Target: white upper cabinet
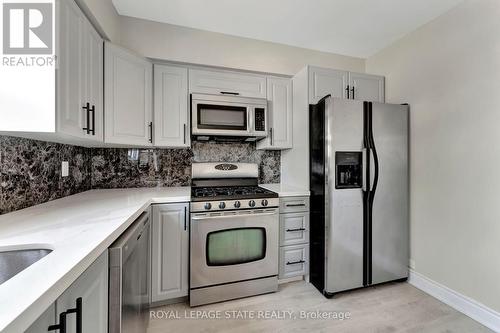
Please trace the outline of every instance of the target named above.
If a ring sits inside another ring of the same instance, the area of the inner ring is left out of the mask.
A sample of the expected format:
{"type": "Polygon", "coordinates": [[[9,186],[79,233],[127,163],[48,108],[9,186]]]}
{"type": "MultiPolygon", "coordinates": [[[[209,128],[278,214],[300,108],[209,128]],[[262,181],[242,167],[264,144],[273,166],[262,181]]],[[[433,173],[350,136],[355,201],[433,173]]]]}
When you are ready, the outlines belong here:
{"type": "Polygon", "coordinates": [[[189,107],[188,80],[188,69],[180,67],[159,65],[154,64],[154,145],[160,147],[190,147],[189,107]]]}
{"type": "Polygon", "coordinates": [[[72,137],[88,140],[103,141],[103,100],[102,96],[103,78],[103,58],[102,53],[103,41],[73,0],[62,0],[57,2],[57,16],[58,54],[59,68],[57,72],[57,132],[72,137]]]}
{"type": "Polygon", "coordinates": [[[84,102],[89,104],[90,108],[89,113],[90,138],[99,141],[103,141],[104,128],[103,95],[104,63],[103,56],[103,41],[99,35],[88,21],[84,26],[84,37],[83,41],[84,49],[84,63],[85,69],[84,73],[85,77],[83,81],[84,85],[84,102]]]}
{"type": "Polygon", "coordinates": [[[385,103],[385,92],[384,77],[380,76],[359,73],[309,66],[309,104],[316,104],[322,98],[328,95],[338,98],[361,100],[385,103]]]}
{"type": "Polygon", "coordinates": [[[293,110],[292,91],[292,79],[273,77],[267,77],[267,84],[268,108],[268,136],[257,143],[257,149],[278,150],[292,148],[292,129],[293,125],[292,114],[293,110]]]}
{"type": "Polygon", "coordinates": [[[118,46],[105,42],[105,82],[104,86],[105,106],[105,142],[112,144],[143,146],[152,146],[153,136],[152,109],[152,64],[144,58],[118,46]]]}
{"type": "Polygon", "coordinates": [[[343,98],[347,98],[347,88],[349,77],[349,72],[310,66],[309,69],[309,104],[315,104],[324,97],[328,95],[332,95],[332,97],[343,98]]]}
{"type": "Polygon", "coordinates": [[[189,69],[189,87],[190,93],[201,93],[223,95],[232,95],[245,97],[266,98],[266,76],[255,74],[226,71],[195,69],[189,69]]]}
{"type": "Polygon", "coordinates": [[[352,99],[384,103],[385,101],[385,81],[383,76],[380,76],[358,73],[349,72],[350,99],[352,99]]]}

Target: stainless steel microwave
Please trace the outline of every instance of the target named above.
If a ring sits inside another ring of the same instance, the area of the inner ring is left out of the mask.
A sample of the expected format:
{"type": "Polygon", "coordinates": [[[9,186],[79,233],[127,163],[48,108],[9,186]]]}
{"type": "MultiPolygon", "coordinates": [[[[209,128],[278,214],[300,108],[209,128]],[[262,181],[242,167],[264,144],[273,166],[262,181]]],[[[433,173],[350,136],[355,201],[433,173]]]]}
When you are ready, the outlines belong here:
{"type": "Polygon", "coordinates": [[[191,94],[191,113],[192,135],[200,139],[208,139],[212,137],[228,137],[246,139],[250,141],[265,137],[267,134],[267,100],[256,98],[248,98],[233,96],[226,96],[203,94],[191,94]]]}

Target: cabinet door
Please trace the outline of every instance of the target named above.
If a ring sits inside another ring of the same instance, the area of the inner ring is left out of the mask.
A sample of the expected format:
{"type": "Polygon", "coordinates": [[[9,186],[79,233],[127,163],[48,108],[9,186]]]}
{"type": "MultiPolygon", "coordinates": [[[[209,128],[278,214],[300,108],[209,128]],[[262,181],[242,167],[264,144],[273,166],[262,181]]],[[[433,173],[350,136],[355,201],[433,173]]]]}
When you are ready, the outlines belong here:
{"type": "Polygon", "coordinates": [[[309,212],[301,212],[303,213],[298,213],[280,214],[280,246],[294,245],[301,244],[309,243],[309,212]]]}
{"type": "Polygon", "coordinates": [[[90,117],[89,124],[93,132],[87,135],[88,139],[99,141],[103,141],[103,54],[103,41],[97,32],[86,19],[83,32],[84,52],[84,59],[83,59],[85,79],[83,81],[85,85],[84,90],[84,104],[88,103],[94,109],[94,114],[89,113],[90,117]]]}
{"type": "Polygon", "coordinates": [[[202,93],[222,95],[233,95],[245,97],[266,98],[266,77],[264,76],[255,74],[239,73],[227,71],[215,71],[207,70],[191,69],[189,72],[189,84],[191,93],[202,93]]]}
{"type": "Polygon", "coordinates": [[[308,274],[309,248],[309,244],[304,244],[302,245],[298,245],[284,246],[280,247],[279,272],[279,278],[284,279],[302,275],[308,274]]]}
{"type": "Polygon", "coordinates": [[[328,95],[332,95],[332,97],[343,98],[348,98],[346,90],[348,84],[349,74],[347,71],[342,71],[311,66],[309,69],[309,104],[316,104],[319,100],[328,95]]]}
{"type": "Polygon", "coordinates": [[[104,83],[105,109],[105,142],[109,143],[142,146],[152,146],[152,64],[145,59],[127,50],[109,43],[105,43],[105,79],[104,83]]]}
{"type": "Polygon", "coordinates": [[[83,72],[84,68],[83,37],[83,32],[85,20],[80,10],[73,0],[62,0],[57,2],[57,13],[56,17],[58,24],[57,35],[58,33],[58,57],[59,67],[57,71],[57,128],[58,132],[80,138],[84,138],[87,134],[83,129],[86,123],[86,111],[82,108],[85,106],[83,93],[85,84],[83,72]]]}
{"type": "Polygon", "coordinates": [[[385,80],[383,76],[380,76],[358,73],[349,72],[349,86],[351,87],[350,96],[351,99],[384,103],[385,101],[385,80]]]}
{"type": "Polygon", "coordinates": [[[188,102],[189,98],[188,91],[188,72],[187,68],[158,65],[154,65],[154,126],[155,146],[168,147],[190,147],[189,122],[189,111],[188,102]]]}
{"type": "Polygon", "coordinates": [[[48,332],[48,327],[56,324],[55,311],[55,305],[53,303],[24,333],[37,333],[48,332]]]}
{"type": "Polygon", "coordinates": [[[164,205],[153,205],[152,254],[152,302],[157,302],[188,295],[189,231],[188,210],[188,204],[164,204],[164,205]]]}
{"type": "Polygon", "coordinates": [[[292,79],[270,77],[267,80],[268,111],[269,127],[268,136],[257,144],[257,149],[266,149],[273,150],[288,149],[292,148],[292,113],[293,109],[292,100],[292,79]]]}
{"type": "MultiPolygon", "coordinates": [[[[75,308],[76,304],[78,298],[82,297],[82,333],[107,333],[108,328],[108,254],[106,250],[56,301],[56,310],[57,316],[64,311],[75,308]]],[[[69,313],[67,316],[67,324],[66,333],[76,333],[76,313],[69,313]]]]}

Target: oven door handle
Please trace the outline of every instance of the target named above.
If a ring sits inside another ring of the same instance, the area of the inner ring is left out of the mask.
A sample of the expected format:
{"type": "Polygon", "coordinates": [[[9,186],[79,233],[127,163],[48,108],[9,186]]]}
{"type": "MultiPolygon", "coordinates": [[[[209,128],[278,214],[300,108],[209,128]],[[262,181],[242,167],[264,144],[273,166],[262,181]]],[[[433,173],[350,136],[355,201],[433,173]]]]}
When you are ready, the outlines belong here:
{"type": "Polygon", "coordinates": [[[247,214],[236,214],[226,215],[206,216],[192,216],[191,219],[193,221],[209,220],[218,219],[224,219],[238,217],[244,216],[245,217],[255,217],[270,216],[278,214],[275,210],[274,212],[263,213],[259,213],[251,214],[253,213],[247,214]]]}

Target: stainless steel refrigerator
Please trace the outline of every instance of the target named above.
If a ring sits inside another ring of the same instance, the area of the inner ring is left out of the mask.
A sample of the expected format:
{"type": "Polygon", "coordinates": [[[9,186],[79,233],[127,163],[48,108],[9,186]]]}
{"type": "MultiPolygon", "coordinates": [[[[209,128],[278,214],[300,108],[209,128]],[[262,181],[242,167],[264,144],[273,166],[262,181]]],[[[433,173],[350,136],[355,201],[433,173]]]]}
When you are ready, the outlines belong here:
{"type": "Polygon", "coordinates": [[[325,296],[330,297],[339,292],[365,287],[390,281],[405,280],[408,276],[409,244],[408,191],[408,106],[339,99],[327,96],[314,105],[310,105],[310,178],[311,200],[310,245],[310,280],[325,296]]]}

